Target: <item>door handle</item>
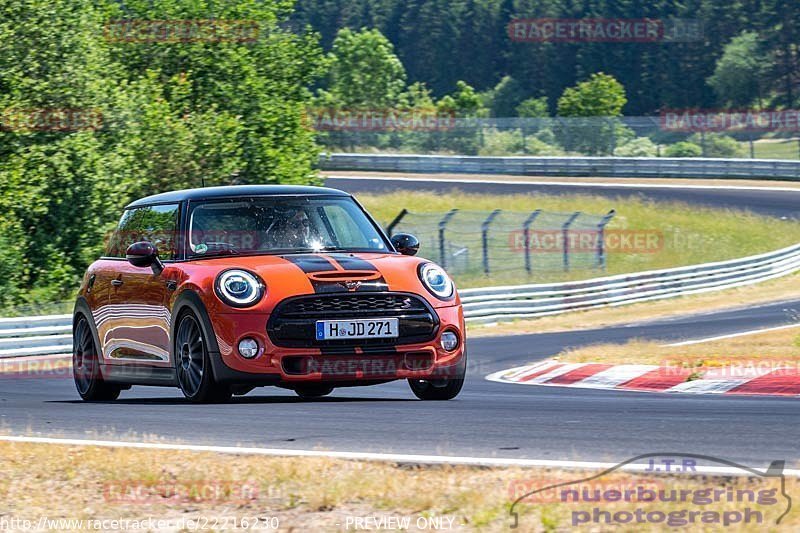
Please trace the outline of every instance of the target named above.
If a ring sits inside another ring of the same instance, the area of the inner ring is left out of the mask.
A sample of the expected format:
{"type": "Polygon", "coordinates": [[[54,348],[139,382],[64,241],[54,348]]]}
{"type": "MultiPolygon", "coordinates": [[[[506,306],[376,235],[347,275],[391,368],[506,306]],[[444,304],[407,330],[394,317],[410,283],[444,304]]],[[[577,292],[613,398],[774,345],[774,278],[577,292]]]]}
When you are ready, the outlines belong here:
{"type": "Polygon", "coordinates": [[[115,279],[111,281],[111,284],[115,287],[119,287],[123,285],[125,283],[121,280],[119,279],[115,279]]]}

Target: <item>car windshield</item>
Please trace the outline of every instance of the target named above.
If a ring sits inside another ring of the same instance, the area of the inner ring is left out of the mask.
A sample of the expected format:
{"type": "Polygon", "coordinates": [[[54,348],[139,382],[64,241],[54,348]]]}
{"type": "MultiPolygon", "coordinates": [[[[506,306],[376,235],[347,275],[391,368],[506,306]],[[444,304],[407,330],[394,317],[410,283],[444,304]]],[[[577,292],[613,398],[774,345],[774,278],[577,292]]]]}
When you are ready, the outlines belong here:
{"type": "Polygon", "coordinates": [[[357,203],[348,197],[293,197],[278,196],[274,197],[217,200],[193,205],[189,220],[189,253],[190,257],[249,254],[305,253],[331,251],[387,251],[387,245],[383,236],[357,203]]]}

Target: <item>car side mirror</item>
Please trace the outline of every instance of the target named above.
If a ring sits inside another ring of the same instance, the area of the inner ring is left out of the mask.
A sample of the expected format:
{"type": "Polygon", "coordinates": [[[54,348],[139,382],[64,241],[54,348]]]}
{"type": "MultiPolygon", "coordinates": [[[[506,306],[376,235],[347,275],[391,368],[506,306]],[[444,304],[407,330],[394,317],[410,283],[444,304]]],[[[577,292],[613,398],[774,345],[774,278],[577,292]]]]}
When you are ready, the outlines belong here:
{"type": "Polygon", "coordinates": [[[154,274],[158,275],[163,271],[164,266],[158,256],[158,250],[152,243],[145,241],[141,241],[133,244],[128,247],[126,253],[126,259],[132,265],[139,268],[145,268],[150,267],[154,274]]]}
{"type": "Polygon", "coordinates": [[[396,251],[404,255],[413,256],[417,254],[420,246],[419,240],[413,235],[404,233],[399,233],[392,236],[390,240],[396,251]]]}

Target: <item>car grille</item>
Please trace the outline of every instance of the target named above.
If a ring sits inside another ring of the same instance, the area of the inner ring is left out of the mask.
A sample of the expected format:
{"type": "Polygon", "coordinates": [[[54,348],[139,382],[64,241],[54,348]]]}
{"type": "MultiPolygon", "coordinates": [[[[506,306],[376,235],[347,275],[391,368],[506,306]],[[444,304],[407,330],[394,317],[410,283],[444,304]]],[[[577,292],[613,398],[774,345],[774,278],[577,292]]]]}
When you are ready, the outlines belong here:
{"type": "Polygon", "coordinates": [[[324,297],[318,296],[307,298],[301,298],[289,301],[280,309],[283,316],[307,316],[311,315],[327,317],[333,314],[337,315],[342,314],[353,315],[378,313],[378,316],[385,316],[385,313],[392,313],[415,311],[427,311],[427,306],[416,297],[410,295],[391,294],[387,295],[341,295],[324,297]]]}
{"type": "Polygon", "coordinates": [[[416,295],[403,293],[363,293],[325,294],[289,298],[278,304],[272,314],[267,327],[268,334],[275,345],[289,347],[335,347],[380,346],[426,342],[434,337],[438,324],[438,317],[426,301],[416,295]],[[315,337],[316,321],[324,319],[373,318],[392,318],[399,318],[399,337],[395,339],[342,339],[323,341],[317,341],[315,337]]]}

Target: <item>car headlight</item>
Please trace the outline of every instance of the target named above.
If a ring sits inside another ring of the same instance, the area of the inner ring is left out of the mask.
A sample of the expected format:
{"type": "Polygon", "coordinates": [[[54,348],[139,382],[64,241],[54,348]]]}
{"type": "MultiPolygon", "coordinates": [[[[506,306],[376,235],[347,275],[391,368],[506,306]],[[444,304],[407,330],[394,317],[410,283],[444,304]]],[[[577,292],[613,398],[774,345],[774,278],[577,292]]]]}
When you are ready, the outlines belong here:
{"type": "Polygon", "coordinates": [[[263,297],[264,291],[264,285],[257,276],[244,270],[232,269],[220,273],[215,284],[216,292],[222,301],[228,305],[241,308],[253,306],[263,297]]]}
{"type": "Polygon", "coordinates": [[[437,297],[441,299],[448,299],[452,297],[454,293],[454,284],[446,272],[440,267],[432,263],[424,263],[419,269],[419,275],[421,280],[428,290],[437,297]]]}

